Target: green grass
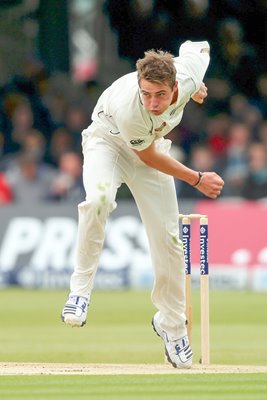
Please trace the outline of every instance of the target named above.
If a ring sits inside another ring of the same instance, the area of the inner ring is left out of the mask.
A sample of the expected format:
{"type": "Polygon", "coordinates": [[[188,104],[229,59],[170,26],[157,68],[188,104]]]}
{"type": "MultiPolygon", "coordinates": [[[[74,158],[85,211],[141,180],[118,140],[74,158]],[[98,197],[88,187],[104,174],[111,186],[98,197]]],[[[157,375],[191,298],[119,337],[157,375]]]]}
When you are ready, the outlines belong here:
{"type": "MultiPolygon", "coordinates": [[[[7,289],[1,291],[0,322],[1,320],[0,343],[5,343],[0,352],[0,361],[35,362],[127,363],[160,363],[163,359],[163,348],[161,340],[153,333],[150,323],[154,310],[150,300],[150,293],[146,291],[135,291],[94,292],[88,316],[87,325],[81,329],[67,327],[60,321],[60,312],[66,298],[66,292],[60,291],[48,291],[7,289]]],[[[265,311],[266,293],[226,292],[210,292],[211,360],[213,364],[234,364],[267,365],[267,315],[265,311]]],[[[193,292],[193,347],[196,362],[200,358],[199,293],[193,292]]]]}
{"type": "Polygon", "coordinates": [[[83,376],[59,376],[5,377],[0,379],[0,388],[1,398],[5,400],[15,400],[19,399],[34,400],[88,399],[97,400],[130,400],[134,399],[143,400],[148,400],[152,399],[165,400],[177,399],[184,400],[212,400],[217,399],[226,400],[258,400],[267,398],[263,395],[267,393],[267,384],[266,375],[262,374],[240,375],[232,375],[227,374],[217,375],[208,374],[210,375],[198,375],[190,376],[186,375],[142,376],[83,376]]]}
{"type": "MultiPolygon", "coordinates": [[[[60,313],[68,291],[51,291],[12,289],[1,290],[0,328],[0,362],[48,362],[79,363],[163,363],[163,343],[153,332],[150,322],[155,310],[151,303],[149,291],[118,291],[108,292],[94,291],[86,325],[83,329],[73,329],[65,326],[60,320],[60,313]]],[[[241,400],[267,398],[267,374],[213,374],[191,375],[154,375],[82,376],[0,376],[0,396],[2,400],[35,399],[59,400],[64,399],[121,399],[126,400],[141,399],[214,399],[241,400]]],[[[267,365],[267,315],[265,311],[266,293],[238,292],[210,292],[211,345],[211,363],[219,364],[267,365]]],[[[196,290],[193,294],[193,347],[196,363],[200,356],[199,294],[196,290]]]]}

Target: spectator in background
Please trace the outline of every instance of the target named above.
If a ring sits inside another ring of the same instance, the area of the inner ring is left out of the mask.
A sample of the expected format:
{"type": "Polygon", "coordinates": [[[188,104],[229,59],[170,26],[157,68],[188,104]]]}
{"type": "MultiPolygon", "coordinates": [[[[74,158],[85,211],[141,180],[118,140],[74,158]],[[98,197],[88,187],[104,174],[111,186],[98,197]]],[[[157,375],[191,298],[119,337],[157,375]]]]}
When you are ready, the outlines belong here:
{"type": "Polygon", "coordinates": [[[48,162],[56,167],[60,166],[59,165],[59,160],[62,155],[64,153],[72,151],[75,147],[75,142],[73,137],[69,131],[67,129],[63,128],[59,128],[54,131],[53,131],[50,143],[48,148],[48,152],[46,158],[47,162],[48,162]]]}
{"type": "Polygon", "coordinates": [[[263,120],[263,116],[260,110],[255,106],[251,104],[250,103],[243,118],[243,122],[247,127],[250,130],[252,138],[254,139],[257,137],[258,131],[260,127],[263,120]]]}
{"type": "Polygon", "coordinates": [[[8,153],[4,155],[1,162],[1,166],[3,170],[12,169],[17,162],[21,153],[27,154],[33,157],[38,163],[43,161],[44,156],[46,151],[46,140],[43,134],[38,130],[32,128],[25,132],[23,140],[21,141],[20,150],[14,153],[8,153]]]}
{"type": "Polygon", "coordinates": [[[26,134],[29,130],[33,128],[34,119],[32,110],[31,105],[27,99],[27,98],[19,94],[11,94],[6,96],[4,103],[5,113],[7,118],[8,124],[6,131],[5,140],[5,147],[4,149],[5,153],[12,153],[16,152],[20,150],[26,134]]]}
{"type": "Polygon", "coordinates": [[[55,173],[51,168],[42,163],[39,163],[32,154],[22,153],[18,156],[18,162],[5,172],[8,184],[11,188],[13,193],[13,202],[28,205],[37,205],[47,200],[51,185],[52,178],[55,173]]]}
{"type": "Polygon", "coordinates": [[[260,109],[256,106],[255,102],[245,96],[241,94],[237,94],[232,96],[230,100],[230,110],[229,110],[232,123],[236,122],[240,122],[246,125],[248,129],[249,129],[251,133],[252,139],[256,138],[261,125],[263,121],[263,115],[260,109]]]}
{"type": "Polygon", "coordinates": [[[78,153],[72,152],[67,152],[62,154],[59,159],[59,169],[52,180],[50,196],[49,195],[50,200],[56,200],[62,202],[70,201],[74,204],[79,203],[83,200],[85,196],[85,192],[83,187],[82,176],[82,161],[81,157],[78,153]]]}
{"type": "Polygon", "coordinates": [[[11,132],[13,144],[14,143],[16,143],[20,148],[22,145],[24,140],[27,133],[33,126],[33,115],[31,107],[26,101],[24,104],[21,104],[16,107],[12,116],[12,134],[11,132]]]}
{"type": "Polygon", "coordinates": [[[248,100],[248,98],[244,95],[240,93],[239,93],[232,95],[229,101],[229,107],[230,105],[229,113],[231,118],[233,122],[239,122],[243,121],[249,105],[248,100]]]}
{"type": "Polygon", "coordinates": [[[227,113],[220,113],[206,120],[207,143],[211,148],[213,153],[219,160],[223,160],[226,154],[228,143],[228,131],[231,124],[231,121],[227,113]]]}
{"type": "Polygon", "coordinates": [[[22,152],[27,153],[27,154],[32,156],[37,162],[42,162],[46,152],[46,149],[47,141],[43,134],[43,133],[36,129],[32,129],[27,132],[27,133],[22,144],[22,152]]]}
{"type": "Polygon", "coordinates": [[[53,126],[53,130],[64,127],[68,129],[68,124],[71,129],[75,128],[75,130],[81,125],[82,121],[87,123],[90,118],[93,107],[91,99],[86,86],[75,85],[66,74],[60,74],[58,73],[51,77],[47,83],[47,87],[43,92],[42,99],[50,114],[53,126]],[[73,115],[68,116],[68,115],[73,109],[73,115]]]}
{"type": "Polygon", "coordinates": [[[62,74],[57,74],[52,76],[48,81],[42,97],[45,105],[49,111],[52,123],[53,129],[59,128],[64,126],[64,122],[65,112],[67,107],[68,101],[71,95],[71,90],[72,86],[70,80],[66,75],[62,74]]]}
{"type": "Polygon", "coordinates": [[[243,185],[248,173],[248,155],[249,147],[251,144],[252,139],[250,130],[245,124],[240,122],[236,122],[230,126],[228,135],[229,139],[226,155],[225,162],[226,164],[223,175],[226,181],[225,188],[224,196],[241,196],[241,192],[243,185]]]}
{"type": "MultiPolygon", "coordinates": [[[[215,158],[212,152],[211,148],[204,144],[195,144],[191,150],[189,166],[191,168],[200,171],[209,171],[218,170],[218,166],[216,164],[215,158]]],[[[201,193],[197,191],[192,187],[186,184],[182,181],[180,184],[180,188],[178,191],[178,197],[184,198],[201,199],[206,198],[201,193]]]]}
{"type": "Polygon", "coordinates": [[[33,71],[28,70],[23,72],[19,75],[15,75],[11,81],[6,83],[2,91],[2,95],[5,113],[4,118],[5,129],[9,129],[9,119],[11,118],[10,111],[17,105],[23,103],[28,103],[31,109],[32,114],[33,118],[33,127],[43,132],[46,132],[46,136],[49,137],[51,129],[52,129],[51,120],[49,112],[45,106],[42,98],[39,92],[39,88],[37,84],[37,80],[31,74],[33,71]]]}
{"type": "Polygon", "coordinates": [[[248,174],[245,180],[241,191],[241,195],[246,199],[252,200],[256,200],[264,198],[267,198],[267,152],[266,148],[263,143],[257,142],[251,143],[248,153],[248,160],[249,164],[248,174]]]}
{"type": "Polygon", "coordinates": [[[71,104],[67,107],[64,120],[65,122],[65,128],[69,131],[73,138],[75,144],[75,148],[77,151],[81,151],[81,133],[85,126],[88,126],[91,120],[90,108],[86,111],[83,104],[71,104]]]}

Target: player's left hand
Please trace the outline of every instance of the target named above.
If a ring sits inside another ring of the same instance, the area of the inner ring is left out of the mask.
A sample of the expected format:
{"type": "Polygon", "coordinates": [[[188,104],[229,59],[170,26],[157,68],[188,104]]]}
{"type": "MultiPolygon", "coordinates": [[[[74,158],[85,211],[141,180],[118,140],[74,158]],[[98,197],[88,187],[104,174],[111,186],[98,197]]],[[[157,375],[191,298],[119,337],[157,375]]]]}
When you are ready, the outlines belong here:
{"type": "Polygon", "coordinates": [[[205,98],[206,98],[208,94],[208,90],[205,84],[202,81],[200,88],[192,97],[193,100],[198,103],[201,104],[203,103],[205,98]]]}
{"type": "Polygon", "coordinates": [[[204,172],[199,183],[196,187],[196,189],[203,193],[206,196],[210,198],[215,199],[220,195],[222,190],[223,190],[224,182],[223,180],[217,173],[213,172],[204,172]]]}

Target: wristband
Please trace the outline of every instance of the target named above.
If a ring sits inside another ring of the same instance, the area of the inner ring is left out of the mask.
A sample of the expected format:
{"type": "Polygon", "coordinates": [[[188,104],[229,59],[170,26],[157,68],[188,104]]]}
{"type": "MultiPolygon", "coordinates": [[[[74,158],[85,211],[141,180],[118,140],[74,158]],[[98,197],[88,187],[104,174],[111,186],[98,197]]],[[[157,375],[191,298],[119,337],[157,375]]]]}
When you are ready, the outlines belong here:
{"type": "Polygon", "coordinates": [[[201,182],[201,181],[203,174],[202,172],[198,172],[198,178],[197,182],[193,185],[193,187],[197,187],[201,182]]]}

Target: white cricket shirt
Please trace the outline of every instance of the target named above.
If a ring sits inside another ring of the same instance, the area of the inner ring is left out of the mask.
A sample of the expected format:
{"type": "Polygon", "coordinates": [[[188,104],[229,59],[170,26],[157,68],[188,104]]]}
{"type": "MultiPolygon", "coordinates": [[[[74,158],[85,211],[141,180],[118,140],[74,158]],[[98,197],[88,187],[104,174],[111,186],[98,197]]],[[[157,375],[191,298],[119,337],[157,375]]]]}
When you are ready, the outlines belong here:
{"type": "Polygon", "coordinates": [[[208,52],[200,52],[204,48],[209,48],[209,44],[206,40],[201,42],[186,42],[182,44],[179,50],[179,57],[174,58],[175,67],[177,71],[176,78],[178,82],[178,97],[176,103],[169,106],[163,114],[157,116],[147,111],[143,105],[137,78],[137,72],[130,73],[118,79],[102,93],[93,111],[91,129],[98,127],[105,130],[107,134],[112,135],[126,142],[127,146],[136,150],[143,150],[152,144],[156,140],[166,135],[176,126],[180,123],[183,113],[184,108],[192,95],[199,90],[209,63],[210,58],[208,52]]]}

